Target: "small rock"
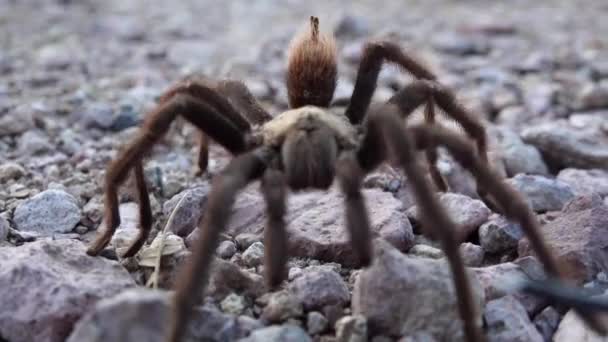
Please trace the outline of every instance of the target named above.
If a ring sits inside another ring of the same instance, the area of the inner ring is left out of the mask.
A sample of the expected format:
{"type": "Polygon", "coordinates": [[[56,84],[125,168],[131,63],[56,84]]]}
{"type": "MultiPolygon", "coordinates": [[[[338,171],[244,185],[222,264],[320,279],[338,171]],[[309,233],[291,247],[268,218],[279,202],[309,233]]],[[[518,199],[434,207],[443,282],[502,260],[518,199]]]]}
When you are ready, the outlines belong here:
{"type": "Polygon", "coordinates": [[[213,263],[209,284],[206,294],[214,298],[219,299],[223,298],[232,292],[240,294],[250,297],[257,297],[267,290],[262,277],[256,274],[243,270],[238,266],[228,261],[220,259],[215,259],[213,263]]]}
{"type": "Polygon", "coordinates": [[[572,189],[577,196],[588,195],[595,193],[602,197],[608,196],[608,172],[604,170],[596,169],[583,170],[581,169],[568,168],[560,171],[557,177],[557,179],[571,186],[572,189]]]}
{"type": "Polygon", "coordinates": [[[512,185],[515,189],[524,194],[533,211],[541,212],[561,210],[567,202],[574,198],[574,193],[568,184],[554,179],[550,179],[542,176],[534,175],[526,175],[520,174],[506,181],[508,184],[512,185]]]}
{"type": "Polygon", "coordinates": [[[552,307],[547,307],[542,311],[534,318],[533,322],[537,330],[539,331],[545,342],[551,342],[553,335],[557,328],[561,318],[559,312],[552,307]]]}
{"type": "Polygon", "coordinates": [[[606,124],[605,114],[599,113],[599,115],[571,115],[568,120],[555,120],[527,127],[521,133],[524,141],[537,147],[543,155],[545,161],[556,169],[571,167],[585,169],[593,168],[608,169],[608,138],[601,127],[606,124]]]}
{"type": "Polygon", "coordinates": [[[256,267],[263,264],[264,260],[264,245],[260,242],[255,242],[244,251],[242,255],[243,260],[248,267],[256,267]]]}
{"type": "Polygon", "coordinates": [[[173,220],[171,226],[167,229],[173,232],[179,236],[186,236],[192,232],[198,225],[205,210],[207,198],[210,188],[207,184],[206,186],[198,187],[184,191],[174,196],[163,205],[163,212],[166,217],[173,215],[173,220]]]}
{"type": "Polygon", "coordinates": [[[8,236],[10,228],[9,224],[7,220],[1,216],[0,217],[0,242],[2,242],[6,240],[8,236]]]}
{"type": "Polygon", "coordinates": [[[243,313],[247,307],[247,303],[244,297],[233,293],[232,293],[227,296],[221,301],[220,306],[223,312],[234,315],[239,315],[243,313]]]}
{"type": "Polygon", "coordinates": [[[581,88],[580,92],[577,94],[576,105],[576,109],[581,110],[589,110],[603,108],[608,108],[608,82],[601,82],[599,83],[590,83],[581,88]]]}
{"type": "MultiPolygon", "coordinates": [[[[121,342],[140,341],[159,342],[164,341],[171,312],[170,295],[166,292],[139,288],[125,291],[115,296],[98,302],[94,309],[78,322],[74,330],[67,341],[72,342],[86,341],[91,342],[101,342],[106,341],[121,342]]],[[[191,320],[188,325],[184,341],[199,341],[203,340],[224,341],[233,341],[246,336],[253,330],[261,326],[260,322],[244,317],[237,317],[221,313],[217,310],[206,306],[194,308],[191,320]]]]}
{"type": "Polygon", "coordinates": [[[486,330],[487,332],[488,341],[495,342],[543,342],[543,338],[529,319],[525,309],[518,300],[511,296],[504,297],[488,302],[484,311],[484,316],[487,326],[486,330]]]}
{"type": "Polygon", "coordinates": [[[312,311],[307,314],[307,330],[310,335],[316,335],[324,332],[327,328],[328,324],[328,320],[324,317],[322,313],[316,311],[312,311]]]}
{"type": "Polygon", "coordinates": [[[43,132],[36,130],[30,130],[21,135],[18,142],[18,148],[19,152],[23,155],[32,156],[42,154],[51,151],[53,148],[49,139],[43,132]]]}
{"type": "Polygon", "coordinates": [[[17,229],[24,231],[29,231],[41,234],[48,235],[56,233],[68,233],[72,231],[81,218],[81,212],[76,199],[72,195],[60,190],[46,190],[22,202],[15,210],[13,220],[17,229]]]}
{"type": "MultiPolygon", "coordinates": [[[[415,331],[426,332],[438,340],[463,341],[464,337],[451,272],[446,261],[413,258],[403,254],[382,240],[376,240],[374,261],[371,267],[362,270],[355,283],[352,301],[352,312],[367,317],[369,333],[373,335],[378,333],[393,336],[401,336],[415,331]]],[[[483,301],[483,290],[472,274],[469,278],[473,291],[474,301],[481,307],[483,301]]],[[[475,318],[481,322],[481,316],[475,318]]]]}
{"type": "Polygon", "coordinates": [[[507,220],[504,216],[494,215],[490,220],[482,225],[479,230],[479,237],[481,246],[486,252],[493,253],[503,253],[517,248],[518,241],[523,238],[524,234],[519,224],[507,220]]]}
{"type": "Polygon", "coordinates": [[[0,247],[0,287],[10,296],[0,296],[0,336],[11,341],[45,341],[56,342],[65,341],[75,322],[95,305],[97,301],[112,295],[125,288],[135,286],[135,283],[127,271],[116,262],[103,258],[96,258],[85,255],[86,246],[79,241],[68,239],[42,240],[29,243],[19,247],[0,247]]]}
{"type": "Polygon", "coordinates": [[[521,139],[518,134],[510,130],[503,128],[498,128],[493,130],[500,146],[500,151],[502,155],[508,177],[512,177],[520,173],[529,174],[548,175],[548,169],[538,149],[532,145],[525,144],[521,139]]]}
{"type": "Polygon", "coordinates": [[[441,52],[460,56],[481,55],[487,54],[490,50],[490,46],[487,41],[479,37],[468,36],[451,33],[436,34],[432,40],[432,44],[435,49],[441,52]]]}
{"type": "MultiPolygon", "coordinates": [[[[447,210],[448,214],[455,224],[457,230],[456,233],[456,241],[463,241],[482,224],[486,222],[491,212],[483,202],[464,195],[453,193],[442,193],[439,199],[442,206],[447,210]]],[[[408,216],[419,222],[418,206],[414,206],[408,210],[408,216]]]]}
{"type": "Polygon", "coordinates": [[[10,180],[17,180],[26,174],[26,170],[22,166],[17,163],[11,162],[8,162],[0,164],[0,182],[6,183],[10,180]]]}
{"type": "Polygon", "coordinates": [[[303,270],[299,267],[290,267],[288,273],[288,280],[291,281],[303,274],[303,270]]]}
{"type": "Polygon", "coordinates": [[[0,115],[0,137],[20,134],[25,132],[29,130],[34,127],[34,122],[32,113],[34,110],[29,106],[20,106],[9,112],[3,115],[0,115]]]}
{"type": "Polygon", "coordinates": [[[408,252],[408,254],[411,255],[425,258],[436,259],[440,259],[445,256],[442,250],[428,245],[422,244],[415,244],[408,252]]]}
{"type": "MultiPolygon", "coordinates": [[[[576,280],[580,283],[590,280],[599,272],[605,270],[608,263],[608,206],[604,205],[598,196],[589,196],[579,197],[567,204],[557,218],[542,226],[542,233],[548,246],[552,251],[566,276],[570,279],[576,280]]],[[[518,251],[520,256],[533,255],[533,251],[528,239],[524,238],[519,243],[518,251]]]]}
{"type": "Polygon", "coordinates": [[[294,295],[286,291],[280,291],[270,295],[268,302],[262,313],[262,317],[272,323],[277,323],[292,318],[300,317],[303,313],[302,304],[294,295]]]}
{"type": "Polygon", "coordinates": [[[427,333],[423,332],[417,332],[412,335],[407,335],[397,341],[400,342],[438,342],[438,340],[436,339],[431,335],[427,333]]]}
{"type": "Polygon", "coordinates": [[[338,273],[328,270],[322,270],[309,271],[305,272],[299,277],[294,280],[289,286],[289,290],[302,302],[304,309],[308,311],[318,309],[330,305],[336,305],[343,306],[349,301],[350,297],[349,291],[347,285],[338,273]]]}
{"type": "Polygon", "coordinates": [[[367,322],[364,316],[358,315],[356,316],[346,316],[337,321],[335,327],[336,333],[336,337],[338,342],[368,342],[367,322]]]}
{"type": "Polygon", "coordinates": [[[288,325],[276,326],[271,326],[253,331],[249,337],[239,340],[241,342],[262,342],[277,341],[312,342],[312,340],[300,326],[286,324],[288,325]]]}
{"type": "Polygon", "coordinates": [[[570,342],[574,341],[581,342],[605,342],[606,338],[599,335],[587,326],[585,322],[581,319],[577,313],[572,310],[570,310],[564,317],[558,327],[558,328],[553,337],[553,342],[570,342]]]}
{"type": "Polygon", "coordinates": [[[355,16],[347,14],[342,17],[339,21],[335,28],[334,33],[337,37],[343,37],[358,38],[366,36],[370,33],[370,25],[368,21],[363,17],[359,16],[355,16]]]}
{"type": "Polygon", "coordinates": [[[225,240],[227,241],[222,241],[219,245],[217,250],[217,254],[220,258],[225,259],[230,259],[237,251],[236,245],[231,241],[225,240]]]}
{"type": "Polygon", "coordinates": [[[483,249],[479,246],[468,242],[466,242],[461,244],[459,248],[462,258],[463,262],[468,266],[473,267],[478,267],[482,265],[484,258],[484,253],[483,249]]]}
{"type": "Polygon", "coordinates": [[[243,234],[236,235],[235,240],[238,246],[241,250],[245,250],[255,243],[261,241],[261,237],[259,235],[253,234],[243,233],[243,234]]]}

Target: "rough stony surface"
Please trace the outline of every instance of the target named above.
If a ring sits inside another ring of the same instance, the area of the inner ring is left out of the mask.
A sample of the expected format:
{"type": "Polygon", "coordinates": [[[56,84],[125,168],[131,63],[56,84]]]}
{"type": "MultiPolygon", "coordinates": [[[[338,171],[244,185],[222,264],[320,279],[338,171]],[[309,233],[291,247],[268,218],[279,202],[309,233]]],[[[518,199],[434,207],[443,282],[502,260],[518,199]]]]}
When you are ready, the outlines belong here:
{"type": "MultiPolygon", "coordinates": [[[[440,196],[440,202],[447,211],[453,221],[456,225],[456,239],[460,241],[464,240],[482,224],[487,220],[491,212],[483,202],[461,194],[451,193],[445,193],[440,196]]],[[[408,209],[408,216],[417,221],[419,220],[418,206],[408,209]]]]}
{"type": "Polygon", "coordinates": [[[9,225],[8,221],[4,218],[0,216],[0,242],[4,241],[7,239],[9,232],[9,225]]]}
{"type": "Polygon", "coordinates": [[[81,212],[76,200],[73,196],[63,191],[57,190],[47,190],[25,201],[16,208],[13,219],[18,230],[34,232],[43,235],[49,235],[55,233],[67,233],[71,231],[81,219],[81,212]]]}
{"type": "MultiPolygon", "coordinates": [[[[109,298],[99,301],[92,310],[78,322],[67,341],[71,342],[88,341],[92,342],[113,341],[119,342],[138,341],[162,341],[169,326],[169,316],[171,312],[170,298],[167,292],[142,289],[131,289],[109,298]]],[[[193,319],[188,326],[184,341],[197,341],[204,340],[225,341],[234,340],[245,337],[255,328],[259,328],[261,323],[253,324],[237,316],[224,314],[213,308],[204,307],[196,309],[193,315],[193,319]]]]}
{"type": "Polygon", "coordinates": [[[529,319],[525,308],[520,304],[518,300],[511,296],[506,296],[499,299],[493,300],[487,303],[484,313],[484,318],[488,327],[487,332],[488,341],[497,342],[544,342],[543,338],[529,319]]]}
{"type": "MultiPolygon", "coordinates": [[[[542,227],[542,232],[548,245],[554,253],[563,270],[572,278],[582,283],[590,279],[599,272],[608,268],[608,207],[597,197],[586,196],[577,198],[571,202],[559,213],[557,218],[549,222],[542,227]]],[[[527,239],[521,239],[518,249],[520,256],[530,255],[534,254],[527,239]]]]}
{"type": "MultiPolygon", "coordinates": [[[[486,2],[482,9],[477,2],[440,0],[407,2],[392,0],[348,2],[336,1],[278,3],[274,1],[234,2],[220,6],[208,0],[150,3],[144,0],[0,1],[0,27],[2,46],[0,53],[0,215],[11,227],[0,233],[0,246],[12,249],[9,258],[30,251],[29,245],[48,236],[88,243],[107,225],[103,221],[107,166],[138,133],[138,127],[154,109],[164,91],[180,79],[196,73],[215,79],[241,79],[272,117],[289,108],[285,77],[290,37],[307,27],[309,15],[320,15],[320,30],[336,33],[338,80],[330,111],[341,113],[349,102],[367,40],[388,40],[397,44],[430,67],[440,83],[454,90],[455,96],[487,129],[490,163],[505,180],[519,175],[543,177],[552,182],[538,184],[540,195],[556,190],[553,181],[567,183],[575,195],[596,195],[588,203],[608,205],[605,188],[608,153],[608,50],[603,42],[608,33],[607,8],[603,0],[548,1],[486,2]],[[57,212],[22,214],[18,209],[49,189],[73,196],[72,212],[82,214],[68,227],[57,212]],[[52,229],[42,233],[23,229],[18,220],[35,218],[52,229]],[[271,23],[270,30],[260,30],[260,23],[271,23]]],[[[214,309],[213,317],[236,317],[219,311],[238,313],[237,322],[250,331],[275,323],[278,327],[259,334],[259,340],[282,334],[285,326],[299,326],[320,342],[337,341],[336,321],[357,316],[348,305],[361,273],[344,224],[343,199],[336,185],[327,191],[288,193],[289,276],[277,289],[268,289],[263,279],[264,265],[247,249],[260,247],[267,218],[266,207],[257,180],[238,193],[228,227],[222,234],[207,292],[199,294],[198,310],[214,309]],[[307,271],[330,270],[346,285],[346,301],[313,309],[302,309],[281,297],[271,298],[269,293],[288,291],[307,271]],[[272,309],[273,322],[262,317],[272,309]]],[[[137,285],[153,283],[159,232],[174,213],[158,279],[159,288],[168,289],[175,283],[177,271],[192,252],[212,182],[233,157],[215,142],[210,143],[208,173],[197,174],[198,130],[180,117],[145,154],[143,165],[153,213],[153,226],[143,257],[121,259],[121,253],[138,232],[138,208],[133,173],[129,169],[118,192],[121,225],[100,260],[117,259],[137,285]]],[[[499,275],[542,277],[542,269],[532,256],[520,258],[514,244],[522,244],[519,228],[491,215],[474,201],[478,198],[474,178],[443,149],[439,149],[438,168],[450,185],[450,214],[459,222],[463,256],[468,265],[482,265],[484,290],[496,300],[508,294],[499,275]]],[[[434,265],[417,267],[437,284],[451,284],[450,272],[443,272],[444,255],[411,214],[407,219],[407,210],[416,205],[407,176],[390,160],[365,177],[364,186],[375,237],[383,237],[415,264],[434,265]]],[[[458,318],[453,306],[430,306],[427,311],[408,311],[407,319],[390,321],[389,328],[374,332],[374,320],[368,320],[368,338],[375,342],[452,340],[451,328],[458,318]],[[426,322],[423,330],[409,330],[402,336],[387,332],[402,328],[402,322],[426,322]]],[[[594,218],[570,220],[562,222],[565,241],[551,236],[563,262],[573,259],[578,271],[593,274],[603,268],[603,238],[594,218]],[[591,226],[596,233],[585,235],[591,226]]],[[[389,62],[381,67],[373,102],[384,102],[413,80],[411,75],[389,62]]],[[[513,293],[544,336],[553,318],[542,314],[549,303],[530,296],[513,293]]],[[[429,287],[411,307],[425,307],[437,299],[455,300],[442,286],[429,287]]],[[[549,210],[537,214],[547,236],[553,222],[573,214],[549,210]]],[[[49,315],[37,321],[73,322],[77,317],[62,317],[64,311],[42,306],[49,315]]],[[[437,122],[463,134],[463,130],[438,109],[437,122]]],[[[405,307],[413,301],[397,290],[391,299],[405,307]]],[[[21,298],[20,293],[0,286],[0,298],[21,298]]],[[[407,118],[410,124],[420,123],[424,117],[422,107],[407,118]]],[[[77,286],[87,289],[104,282],[93,279],[77,286]]],[[[568,210],[586,211],[580,201],[568,210]]],[[[107,335],[122,330],[104,326],[107,335]]],[[[310,340],[300,329],[295,338],[310,340]]],[[[0,340],[17,341],[0,333],[0,340]]],[[[415,282],[419,275],[403,275],[415,282]]],[[[389,315],[379,307],[375,315],[389,315]]],[[[597,289],[605,288],[598,277],[597,289]]]]}
{"type": "Polygon", "coordinates": [[[536,328],[540,333],[545,341],[551,341],[560,321],[561,317],[560,313],[552,307],[547,307],[542,311],[534,318],[533,322],[536,328]]]}
{"type": "Polygon", "coordinates": [[[590,115],[571,116],[568,120],[560,120],[542,123],[525,129],[522,133],[524,141],[536,146],[550,163],[558,167],[593,168],[608,169],[608,137],[605,133],[606,119],[601,117],[604,114],[590,115]]]}
{"type": "Polygon", "coordinates": [[[312,342],[312,340],[302,328],[294,325],[284,325],[282,326],[271,326],[253,331],[249,337],[239,340],[241,342],[254,342],[277,341],[285,341],[312,342]]]}
{"type": "Polygon", "coordinates": [[[559,325],[559,326],[553,337],[553,342],[568,342],[572,341],[589,342],[605,342],[607,339],[590,330],[574,311],[570,310],[564,317],[559,325]]]}
{"type": "Polygon", "coordinates": [[[368,341],[367,321],[366,321],[365,317],[359,315],[357,316],[346,316],[337,321],[335,325],[336,337],[339,342],[363,342],[368,341]]]}
{"type": "Polygon", "coordinates": [[[163,205],[163,212],[168,218],[172,213],[174,216],[171,226],[166,229],[173,232],[179,236],[186,236],[192,232],[197,226],[204,212],[207,197],[209,190],[209,186],[205,186],[186,190],[174,196],[163,205]]]}
{"type": "Polygon", "coordinates": [[[315,270],[306,271],[299,277],[294,280],[290,285],[290,290],[303,305],[306,310],[310,310],[319,309],[326,306],[333,305],[343,306],[347,303],[350,297],[349,291],[347,285],[337,273],[331,270],[325,269],[313,269],[315,270]]]}
{"type": "Polygon", "coordinates": [[[539,212],[561,210],[566,203],[574,198],[574,193],[569,185],[561,181],[540,176],[530,175],[518,175],[510,179],[507,182],[524,195],[533,210],[539,212]]]}
{"type": "Polygon", "coordinates": [[[135,286],[135,283],[126,270],[114,261],[86,256],[84,245],[78,241],[63,239],[61,240],[40,240],[18,248],[10,247],[0,247],[0,287],[6,295],[0,296],[0,336],[12,341],[64,341],[72,329],[74,323],[84,314],[93,307],[98,300],[115,294],[127,287],[135,286]]]}
{"type": "Polygon", "coordinates": [[[491,217],[488,221],[481,226],[479,230],[479,238],[481,246],[486,252],[495,253],[505,252],[509,250],[517,248],[518,242],[524,235],[524,234],[519,224],[509,221],[504,216],[496,215],[491,217]]]}
{"type": "Polygon", "coordinates": [[[570,185],[575,194],[579,196],[585,195],[596,194],[602,197],[608,196],[608,171],[599,169],[589,169],[587,170],[568,168],[560,171],[556,178],[559,180],[570,185]]]}
{"type": "MultiPolygon", "coordinates": [[[[362,271],[356,281],[352,301],[352,312],[367,317],[370,334],[380,333],[396,336],[400,336],[415,331],[424,331],[440,340],[464,341],[462,328],[458,312],[452,280],[447,276],[450,272],[445,261],[439,261],[409,257],[400,253],[387,243],[379,242],[375,245],[376,249],[375,261],[371,267],[362,271]]],[[[481,306],[484,297],[480,286],[474,277],[470,277],[476,302],[481,306]]]]}

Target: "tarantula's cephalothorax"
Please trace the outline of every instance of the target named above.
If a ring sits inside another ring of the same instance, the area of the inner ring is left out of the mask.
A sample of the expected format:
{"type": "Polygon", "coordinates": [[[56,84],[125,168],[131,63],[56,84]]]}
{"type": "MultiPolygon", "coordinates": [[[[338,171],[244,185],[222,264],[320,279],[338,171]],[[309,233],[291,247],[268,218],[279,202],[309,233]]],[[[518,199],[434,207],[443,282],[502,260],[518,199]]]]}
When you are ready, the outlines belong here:
{"type": "Polygon", "coordinates": [[[362,267],[368,265],[372,257],[370,223],[361,190],[362,177],[391,156],[407,175],[421,212],[422,226],[441,241],[454,275],[459,307],[468,341],[483,341],[483,335],[475,317],[477,312],[454,234],[454,224],[436,198],[434,190],[417,160],[416,150],[424,150],[430,163],[432,179],[441,190],[447,188],[434,164],[438,145],[444,147],[475,176],[479,186],[506,216],[520,223],[549,273],[559,277],[559,268],[540,236],[536,219],[523,199],[503,182],[487,163],[484,127],[458,103],[450,91],[436,82],[434,75],[391,42],[371,42],[365,46],[352,97],[344,115],[333,113],[328,110],[336,84],[336,52],[333,37],[320,33],[318,19],[312,17],[310,30],[295,38],[291,46],[287,76],[289,103],[293,108],[273,118],[258,103],[240,81],[187,80],[173,87],[163,95],[156,109],[149,114],[138,134],[119,154],[107,169],[105,189],[105,221],[108,227],[89,248],[88,253],[95,256],[107,245],[120,222],[118,207],[118,188],[133,168],[138,190],[140,210],[140,234],[124,255],[133,256],[146,241],[151,227],[151,212],[142,166],[142,158],[168,130],[171,124],[179,115],[200,129],[202,136],[198,164],[202,172],[207,168],[209,137],[236,156],[215,180],[200,227],[201,233],[192,255],[177,280],[173,316],[168,341],[179,341],[184,332],[193,305],[207,279],[220,232],[226,228],[237,192],[253,181],[261,180],[261,190],[267,205],[267,223],[264,234],[266,278],[271,287],[283,282],[288,249],[285,228],[286,196],[288,189],[328,188],[336,178],[345,196],[346,226],[362,267]],[[369,108],[381,66],[384,61],[394,62],[418,78],[396,93],[388,103],[369,108]],[[476,141],[475,147],[465,139],[433,124],[435,104],[462,126],[466,133],[476,141]],[[406,128],[401,121],[420,105],[426,105],[426,120],[432,124],[406,128]]]}

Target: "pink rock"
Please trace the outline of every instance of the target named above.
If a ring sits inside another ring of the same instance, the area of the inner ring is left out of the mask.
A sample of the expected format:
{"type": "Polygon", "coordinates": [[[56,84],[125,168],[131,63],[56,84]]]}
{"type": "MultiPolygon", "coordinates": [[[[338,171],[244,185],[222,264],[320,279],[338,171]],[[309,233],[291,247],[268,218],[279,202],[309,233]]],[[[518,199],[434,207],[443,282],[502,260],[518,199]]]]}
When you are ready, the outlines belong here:
{"type": "MultiPolygon", "coordinates": [[[[568,203],[556,219],[547,223],[541,229],[547,243],[556,257],[558,262],[567,276],[581,283],[591,279],[594,275],[608,267],[608,206],[604,205],[599,197],[596,195],[579,197],[568,203]]],[[[519,243],[519,256],[533,255],[533,251],[527,238],[523,238],[519,243]]]]}

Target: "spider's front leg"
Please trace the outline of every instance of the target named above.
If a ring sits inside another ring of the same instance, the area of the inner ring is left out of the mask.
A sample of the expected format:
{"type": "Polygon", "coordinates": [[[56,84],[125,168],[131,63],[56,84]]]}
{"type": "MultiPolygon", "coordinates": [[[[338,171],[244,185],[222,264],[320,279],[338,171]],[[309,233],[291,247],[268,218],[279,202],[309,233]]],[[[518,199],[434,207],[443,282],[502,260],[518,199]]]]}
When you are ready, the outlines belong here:
{"type": "Polygon", "coordinates": [[[288,256],[287,239],[284,216],[286,211],[286,202],[287,184],[284,173],[276,169],[270,168],[265,171],[262,181],[261,188],[266,203],[268,216],[267,223],[264,232],[265,254],[265,266],[266,280],[270,288],[274,288],[280,284],[285,278],[286,274],[286,265],[288,256]]]}
{"type": "MultiPolygon", "coordinates": [[[[149,114],[133,141],[126,145],[108,167],[105,178],[105,217],[106,229],[91,245],[87,251],[88,255],[97,255],[107,246],[120,223],[118,193],[119,186],[125,181],[129,171],[135,167],[136,184],[138,188],[138,196],[140,204],[140,234],[129,248],[125,256],[132,256],[141,248],[150,230],[151,220],[147,191],[143,177],[142,159],[165,134],[177,116],[182,115],[188,121],[196,126],[234,154],[242,153],[247,149],[246,134],[241,128],[212,105],[190,95],[178,93],[164,99],[156,109],[149,114]]],[[[216,97],[221,101],[221,95],[211,94],[216,97]]]]}
{"type": "Polygon", "coordinates": [[[174,299],[172,321],[167,340],[171,342],[178,342],[184,334],[189,320],[194,302],[198,297],[199,293],[208,280],[210,268],[214,253],[217,246],[220,233],[224,230],[228,222],[237,193],[251,182],[261,177],[267,165],[269,152],[265,149],[259,149],[235,157],[220,175],[215,179],[200,229],[200,236],[188,261],[180,271],[176,284],[176,291],[174,299]]]}
{"type": "Polygon", "coordinates": [[[363,165],[372,166],[380,162],[379,158],[371,154],[377,151],[382,151],[385,145],[390,154],[395,157],[406,174],[419,207],[423,225],[427,229],[431,230],[432,234],[441,239],[441,243],[453,274],[455,287],[458,297],[458,305],[461,317],[464,322],[464,329],[468,342],[479,342],[485,340],[477,320],[478,312],[472,293],[465,267],[458,249],[459,245],[455,238],[455,225],[441,205],[417,159],[413,144],[410,140],[401,121],[396,108],[392,105],[386,105],[378,110],[373,110],[368,120],[367,127],[367,132],[358,155],[359,162],[363,165]]]}

